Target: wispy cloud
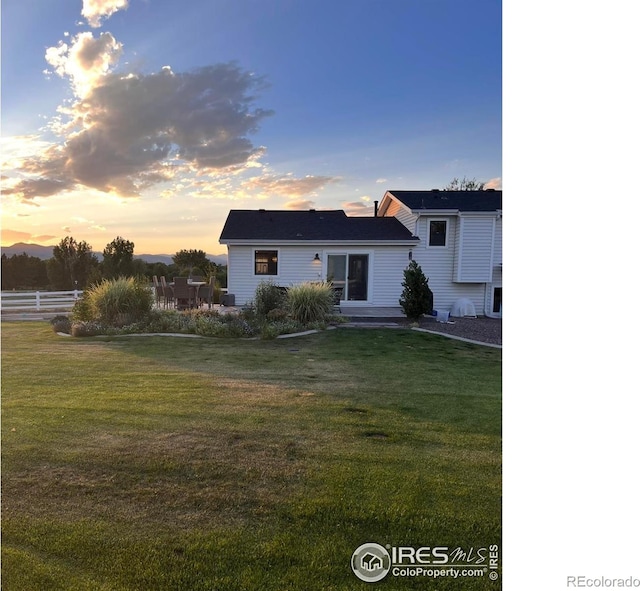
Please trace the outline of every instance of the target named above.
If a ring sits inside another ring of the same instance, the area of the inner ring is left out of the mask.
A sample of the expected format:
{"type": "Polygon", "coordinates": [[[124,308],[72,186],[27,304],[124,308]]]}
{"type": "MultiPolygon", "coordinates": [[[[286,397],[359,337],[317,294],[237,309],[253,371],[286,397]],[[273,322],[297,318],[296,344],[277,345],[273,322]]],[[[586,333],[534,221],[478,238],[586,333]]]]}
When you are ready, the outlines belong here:
{"type": "Polygon", "coordinates": [[[343,202],[342,207],[345,211],[347,215],[352,216],[372,216],[374,208],[366,202],[360,201],[353,202],[343,202]]]}
{"type": "Polygon", "coordinates": [[[304,177],[296,177],[291,174],[285,175],[264,175],[250,179],[243,183],[243,188],[250,190],[256,190],[274,196],[279,196],[287,198],[298,197],[313,194],[331,183],[339,182],[339,177],[320,176],[308,175],[304,177]]]}
{"type": "Polygon", "coordinates": [[[497,177],[489,180],[484,185],[486,189],[491,189],[502,190],[502,179],[501,177],[497,177]]]}
{"type": "Polygon", "coordinates": [[[82,16],[86,18],[89,25],[95,28],[101,26],[103,18],[107,18],[119,10],[126,9],[129,3],[128,0],[83,0],[82,16]]]}
{"type": "Polygon", "coordinates": [[[315,206],[315,202],[311,200],[297,200],[286,203],[285,209],[290,210],[302,210],[313,209],[315,206]]]}
{"type": "Polygon", "coordinates": [[[46,243],[56,238],[55,236],[43,234],[44,235],[35,235],[29,232],[19,231],[7,228],[3,228],[1,234],[1,240],[4,245],[10,245],[18,242],[33,243],[46,243]]]}

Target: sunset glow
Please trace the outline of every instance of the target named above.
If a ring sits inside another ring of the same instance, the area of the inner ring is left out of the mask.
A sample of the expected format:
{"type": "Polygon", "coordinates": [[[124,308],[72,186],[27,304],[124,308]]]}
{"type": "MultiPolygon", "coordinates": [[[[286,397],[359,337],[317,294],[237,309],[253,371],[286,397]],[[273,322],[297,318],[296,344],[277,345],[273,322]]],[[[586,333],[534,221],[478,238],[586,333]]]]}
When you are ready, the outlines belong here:
{"type": "Polygon", "coordinates": [[[68,235],[89,242],[98,252],[118,234],[135,242],[137,252],[171,253],[183,248],[198,248],[214,254],[225,251],[217,241],[229,209],[343,208],[351,215],[372,215],[374,201],[388,189],[424,189],[442,187],[454,177],[470,177],[501,187],[501,35],[500,2],[453,2],[446,5],[408,0],[392,3],[284,3],[195,1],[185,5],[167,0],[85,0],[82,7],[70,0],[54,3],[40,1],[41,11],[30,10],[33,3],[3,2],[2,245],[23,241],[51,245],[68,235]]]}

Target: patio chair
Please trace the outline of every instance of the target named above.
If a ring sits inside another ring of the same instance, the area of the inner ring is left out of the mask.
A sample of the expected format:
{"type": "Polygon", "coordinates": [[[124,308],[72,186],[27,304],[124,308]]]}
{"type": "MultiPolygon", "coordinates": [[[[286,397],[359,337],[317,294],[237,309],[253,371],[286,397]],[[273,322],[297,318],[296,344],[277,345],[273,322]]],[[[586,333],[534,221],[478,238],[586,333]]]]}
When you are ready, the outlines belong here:
{"type": "Polygon", "coordinates": [[[187,277],[175,277],[173,283],[173,295],[178,309],[185,309],[195,307],[195,291],[193,287],[189,286],[187,277]]]}
{"type": "Polygon", "coordinates": [[[159,306],[161,301],[164,302],[164,295],[162,286],[159,281],[157,276],[153,275],[153,281],[154,291],[156,298],[156,306],[159,306]]]}
{"type": "Polygon", "coordinates": [[[172,287],[167,283],[165,277],[161,276],[160,278],[165,308],[170,304],[174,304],[175,300],[172,287]]]}
{"type": "Polygon", "coordinates": [[[215,284],[215,278],[213,275],[210,279],[208,284],[200,287],[198,294],[199,296],[199,305],[207,301],[210,310],[214,302],[215,284]]]}

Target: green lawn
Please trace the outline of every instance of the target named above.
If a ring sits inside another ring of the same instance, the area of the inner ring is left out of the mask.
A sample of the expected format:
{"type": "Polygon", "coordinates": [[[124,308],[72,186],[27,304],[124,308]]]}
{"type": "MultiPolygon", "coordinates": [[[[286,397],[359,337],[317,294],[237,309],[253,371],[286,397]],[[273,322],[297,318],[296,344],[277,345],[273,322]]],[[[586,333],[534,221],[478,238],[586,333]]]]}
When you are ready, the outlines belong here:
{"type": "Polygon", "coordinates": [[[501,540],[501,352],[410,330],[338,329],[304,337],[271,341],[164,337],[65,338],[55,335],[47,323],[2,322],[2,582],[4,591],[73,590],[241,590],[450,589],[500,589],[487,578],[437,581],[389,576],[375,585],[359,581],[349,568],[352,552],[365,541],[394,546],[486,547],[501,540]]]}

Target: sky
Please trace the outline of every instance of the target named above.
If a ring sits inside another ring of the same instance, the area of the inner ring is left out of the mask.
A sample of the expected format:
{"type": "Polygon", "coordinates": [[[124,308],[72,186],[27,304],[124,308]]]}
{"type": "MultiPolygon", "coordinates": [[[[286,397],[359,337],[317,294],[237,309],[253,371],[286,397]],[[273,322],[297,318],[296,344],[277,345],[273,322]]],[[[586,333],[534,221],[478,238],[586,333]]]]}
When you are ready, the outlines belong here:
{"type": "Polygon", "coordinates": [[[350,215],[372,215],[373,205],[387,190],[442,188],[454,178],[469,177],[502,189],[502,4],[496,0],[188,0],[2,0],[2,245],[25,242],[53,245],[68,235],[88,242],[97,253],[118,235],[135,243],[135,253],[172,254],[186,247],[217,254],[226,252],[218,239],[229,209],[343,209],[350,215]]]}

